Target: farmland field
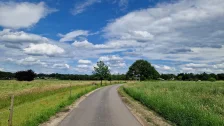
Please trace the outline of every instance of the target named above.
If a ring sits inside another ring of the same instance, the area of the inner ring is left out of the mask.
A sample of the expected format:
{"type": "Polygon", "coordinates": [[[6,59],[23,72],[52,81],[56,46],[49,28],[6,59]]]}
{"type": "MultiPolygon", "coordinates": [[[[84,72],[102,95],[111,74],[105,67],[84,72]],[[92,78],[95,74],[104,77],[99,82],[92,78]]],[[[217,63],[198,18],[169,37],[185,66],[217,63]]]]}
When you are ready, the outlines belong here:
{"type": "MultiPolygon", "coordinates": [[[[49,119],[49,117],[53,115],[57,112],[61,110],[66,106],[72,103],[78,98],[83,95],[101,86],[92,85],[93,81],[72,81],[50,80],[37,80],[30,82],[21,82],[13,80],[9,81],[10,80],[1,80],[0,83],[0,126],[6,126],[9,115],[10,97],[13,93],[15,96],[14,103],[13,124],[14,126],[26,125],[28,126],[37,125],[49,119]],[[72,93],[70,98],[70,88],[72,93]],[[71,89],[70,87],[71,84],[71,89]]],[[[99,84],[99,81],[95,81],[95,82],[99,84]]],[[[109,82],[106,83],[109,84],[109,82]]]]}
{"type": "Polygon", "coordinates": [[[218,126],[224,125],[224,81],[210,82],[195,82],[191,81],[187,82],[179,81],[173,81],[153,82],[149,82],[144,82],[126,85],[123,86],[123,90],[129,95],[135,99],[139,101],[150,109],[153,110],[165,118],[169,120],[178,125],[188,126],[189,125],[204,125],[202,126],[214,125],[218,126]]]}

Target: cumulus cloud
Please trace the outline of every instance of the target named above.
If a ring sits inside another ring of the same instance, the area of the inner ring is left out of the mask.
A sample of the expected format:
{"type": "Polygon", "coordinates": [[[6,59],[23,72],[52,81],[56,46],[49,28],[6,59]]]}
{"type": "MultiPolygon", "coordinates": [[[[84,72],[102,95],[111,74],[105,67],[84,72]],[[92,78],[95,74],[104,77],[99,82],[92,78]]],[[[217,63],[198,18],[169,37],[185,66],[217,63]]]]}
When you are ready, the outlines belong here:
{"type": "Polygon", "coordinates": [[[154,64],[153,66],[161,73],[172,73],[176,72],[176,69],[173,67],[172,67],[165,65],[158,65],[154,64]]]}
{"type": "Polygon", "coordinates": [[[10,44],[8,43],[15,44],[30,43],[37,43],[50,41],[48,39],[39,35],[27,33],[23,31],[16,31],[9,29],[2,29],[4,30],[0,31],[0,42],[2,42],[6,44],[10,44]]]}
{"type": "Polygon", "coordinates": [[[84,36],[88,36],[88,31],[82,30],[77,30],[70,32],[64,35],[62,34],[57,34],[61,37],[63,37],[58,41],[62,42],[73,41],[77,38],[75,37],[84,36]]]}
{"type": "Polygon", "coordinates": [[[53,64],[52,68],[61,69],[69,69],[71,67],[67,64],[53,64]]]}
{"type": "Polygon", "coordinates": [[[128,6],[129,1],[127,0],[119,0],[118,3],[122,10],[126,9],[128,6]]]}
{"type": "Polygon", "coordinates": [[[73,69],[76,71],[80,72],[84,72],[91,73],[93,69],[93,65],[91,61],[89,60],[79,60],[77,66],[73,69]]]}
{"type": "Polygon", "coordinates": [[[192,73],[201,73],[205,72],[210,73],[223,73],[224,71],[224,64],[222,63],[211,63],[207,64],[195,63],[186,63],[188,64],[183,64],[178,66],[179,71],[177,72],[192,73]]]}
{"type": "Polygon", "coordinates": [[[206,67],[209,65],[205,64],[200,64],[191,63],[184,65],[187,67],[198,68],[200,68],[203,67],[201,68],[206,67]]]}
{"type": "Polygon", "coordinates": [[[0,71],[4,71],[4,68],[0,68],[0,71]]]}
{"type": "Polygon", "coordinates": [[[104,29],[105,37],[110,40],[110,45],[112,45],[118,41],[120,41],[120,44],[117,44],[117,48],[125,48],[134,49],[133,53],[137,54],[141,54],[146,58],[150,59],[180,61],[187,61],[192,62],[198,59],[202,62],[211,62],[213,58],[218,61],[222,61],[224,57],[220,55],[223,54],[223,44],[224,14],[223,16],[224,10],[224,0],[215,0],[211,1],[203,0],[183,0],[181,1],[177,1],[173,3],[158,4],[157,6],[131,12],[124,16],[116,19],[116,20],[108,24],[104,29]],[[127,43],[129,44],[122,44],[127,43]]]}
{"type": "Polygon", "coordinates": [[[124,59],[118,56],[114,55],[109,55],[111,56],[101,56],[98,60],[98,61],[102,61],[106,63],[104,64],[106,64],[110,67],[113,67],[122,68],[127,66],[124,59]]]}
{"type": "Polygon", "coordinates": [[[59,47],[56,45],[46,43],[36,44],[32,44],[32,43],[28,46],[30,47],[24,48],[24,52],[31,55],[41,55],[54,56],[62,54],[65,52],[63,48],[59,47]]]}
{"type": "Polygon", "coordinates": [[[9,58],[6,60],[14,63],[15,63],[19,65],[24,65],[28,66],[35,65],[39,65],[43,67],[47,67],[49,65],[45,62],[43,62],[36,58],[32,57],[26,57],[26,58],[18,60],[19,59],[15,59],[9,58]]]}
{"type": "Polygon", "coordinates": [[[96,3],[100,3],[102,1],[100,0],[85,0],[84,2],[76,4],[74,7],[74,8],[71,9],[71,13],[74,15],[80,14],[81,13],[85,11],[88,7],[96,3]]]}
{"type": "Polygon", "coordinates": [[[93,48],[94,45],[86,40],[82,41],[76,41],[73,43],[71,44],[73,45],[77,48],[93,48]]]}
{"type": "Polygon", "coordinates": [[[3,27],[16,29],[21,28],[27,28],[32,26],[36,24],[40,19],[45,17],[49,14],[56,11],[56,9],[49,8],[44,2],[37,3],[21,2],[18,3],[14,2],[0,2],[0,26],[4,26],[3,27]]]}
{"type": "Polygon", "coordinates": [[[93,63],[89,60],[84,60],[80,59],[79,61],[78,59],[78,63],[81,64],[91,64],[93,63]]]}
{"type": "Polygon", "coordinates": [[[86,49],[84,48],[89,49],[104,49],[115,48],[116,45],[112,46],[113,45],[103,44],[94,44],[90,42],[87,40],[85,40],[81,41],[73,41],[75,42],[71,44],[77,48],[79,48],[86,49]]]}
{"type": "Polygon", "coordinates": [[[213,65],[213,68],[218,69],[224,70],[224,63],[220,63],[222,64],[217,64],[213,65]]]}

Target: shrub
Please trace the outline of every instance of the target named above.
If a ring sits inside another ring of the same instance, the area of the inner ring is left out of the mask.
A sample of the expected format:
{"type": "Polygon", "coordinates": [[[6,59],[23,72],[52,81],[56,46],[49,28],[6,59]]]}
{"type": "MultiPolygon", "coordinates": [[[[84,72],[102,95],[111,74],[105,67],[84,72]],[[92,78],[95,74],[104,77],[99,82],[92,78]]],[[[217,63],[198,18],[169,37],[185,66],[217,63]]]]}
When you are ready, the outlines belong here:
{"type": "Polygon", "coordinates": [[[19,71],[15,73],[15,78],[19,81],[30,81],[34,80],[34,79],[36,75],[32,70],[29,70],[25,71],[19,71]]]}
{"type": "Polygon", "coordinates": [[[212,77],[211,76],[208,80],[212,82],[216,81],[216,79],[212,77]]]}

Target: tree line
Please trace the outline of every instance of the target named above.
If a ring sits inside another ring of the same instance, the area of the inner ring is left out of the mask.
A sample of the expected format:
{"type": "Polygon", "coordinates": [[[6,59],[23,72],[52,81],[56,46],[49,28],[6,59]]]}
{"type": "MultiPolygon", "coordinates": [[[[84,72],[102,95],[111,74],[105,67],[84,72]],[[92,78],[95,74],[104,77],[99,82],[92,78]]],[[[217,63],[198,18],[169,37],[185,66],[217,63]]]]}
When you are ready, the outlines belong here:
{"type": "Polygon", "coordinates": [[[159,73],[148,61],[144,60],[138,60],[132,64],[129,68],[128,72],[125,74],[111,74],[109,68],[108,70],[108,66],[101,61],[98,62],[96,67],[94,67],[94,70],[92,75],[74,74],[61,74],[57,73],[47,74],[42,73],[38,74],[35,73],[31,70],[23,71],[19,71],[15,73],[7,72],[0,71],[0,79],[3,80],[7,80],[16,79],[20,81],[32,81],[34,78],[39,79],[49,79],[70,80],[110,80],[143,80],[173,80],[194,81],[207,81],[224,80],[224,73],[217,74],[211,73],[209,74],[204,72],[204,73],[197,74],[191,73],[180,73],[176,75],[174,74],[159,74],[159,73]]]}
{"type": "Polygon", "coordinates": [[[211,81],[220,80],[224,80],[224,73],[217,74],[211,73],[209,74],[204,72],[204,73],[197,74],[191,73],[180,73],[176,75],[174,74],[161,74],[160,77],[161,78],[165,80],[176,80],[191,81],[211,81]]]}
{"type": "MultiPolygon", "coordinates": [[[[39,74],[34,74],[34,78],[37,79],[51,79],[68,80],[98,80],[100,79],[96,76],[94,75],[90,75],[84,74],[86,75],[80,74],[61,74],[57,73],[47,74],[41,73],[39,74]]],[[[24,77],[21,77],[25,75],[20,74],[21,72],[22,71],[18,71],[18,73],[6,72],[0,71],[0,80],[10,80],[15,79],[20,80],[22,79],[19,79],[24,77]],[[17,74],[17,79],[16,77],[17,74]]],[[[113,74],[109,76],[111,77],[109,78],[109,77],[105,79],[111,80],[110,79],[111,78],[113,80],[126,80],[126,74],[113,74]]],[[[24,76],[28,76],[29,76],[29,72],[25,71],[27,72],[27,75],[24,76]]]]}

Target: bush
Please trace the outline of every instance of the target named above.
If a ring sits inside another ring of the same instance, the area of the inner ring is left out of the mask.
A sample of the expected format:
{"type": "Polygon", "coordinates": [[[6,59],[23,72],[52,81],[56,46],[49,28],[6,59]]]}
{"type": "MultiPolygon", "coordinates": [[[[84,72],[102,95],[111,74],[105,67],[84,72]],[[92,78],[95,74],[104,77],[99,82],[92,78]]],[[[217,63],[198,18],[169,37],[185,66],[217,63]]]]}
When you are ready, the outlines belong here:
{"type": "Polygon", "coordinates": [[[15,73],[15,78],[19,81],[30,81],[34,80],[34,79],[36,75],[32,70],[29,70],[25,71],[19,71],[15,73]]]}
{"type": "Polygon", "coordinates": [[[212,77],[211,76],[208,80],[212,82],[216,81],[216,79],[212,77]]]}

